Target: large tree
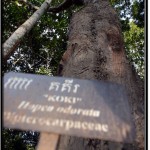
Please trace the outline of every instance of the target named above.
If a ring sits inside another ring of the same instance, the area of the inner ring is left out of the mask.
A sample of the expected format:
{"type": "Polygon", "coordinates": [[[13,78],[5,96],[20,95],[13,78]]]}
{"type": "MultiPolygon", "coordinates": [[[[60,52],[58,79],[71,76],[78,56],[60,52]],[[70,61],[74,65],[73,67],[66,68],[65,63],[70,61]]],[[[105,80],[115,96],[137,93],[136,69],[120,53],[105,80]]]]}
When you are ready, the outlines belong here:
{"type": "Polygon", "coordinates": [[[137,149],[135,150],[143,149],[144,145],[144,90],[143,83],[135,71],[130,65],[126,57],[121,28],[120,27],[120,23],[117,15],[113,8],[110,5],[108,0],[88,0],[84,2],[85,6],[80,11],[73,14],[70,24],[69,29],[69,40],[66,52],[64,54],[61,61],[59,73],[65,77],[69,77],[85,79],[94,79],[101,80],[110,81],[121,84],[126,87],[133,116],[136,127],[137,136],[133,145],[131,145],[120,143],[115,143],[98,140],[85,139],[73,137],[63,136],[60,143],[60,149],[70,150],[85,149],[98,149],[121,150],[126,149],[130,150],[137,149]]]}
{"type": "MultiPolygon", "coordinates": [[[[59,145],[59,149],[66,150],[88,149],[119,150],[123,149],[130,150],[140,150],[144,149],[144,90],[143,83],[135,71],[126,58],[126,56],[120,24],[117,14],[109,3],[109,0],[66,0],[66,4],[52,10],[55,12],[65,9],[72,5],[74,3],[82,5],[79,11],[73,14],[68,31],[69,38],[66,52],[64,54],[60,63],[58,73],[62,76],[86,79],[93,79],[110,81],[121,84],[126,87],[128,94],[134,122],[135,122],[137,135],[135,142],[131,145],[122,143],[116,143],[107,141],[81,138],[66,136],[61,136],[59,145]]],[[[63,49],[66,47],[66,35],[61,33],[66,33],[67,23],[65,23],[66,11],[56,15],[54,20],[54,15],[50,13],[49,17],[43,16],[35,28],[31,30],[29,34],[24,39],[23,44],[19,46],[16,53],[6,62],[8,66],[7,70],[17,70],[19,65],[19,71],[37,73],[37,69],[44,66],[46,68],[50,66],[51,71],[54,72],[52,67],[56,68],[63,49]]],[[[10,34],[9,30],[15,29],[25,21],[26,19],[20,23],[22,19],[17,20],[18,11],[4,0],[7,12],[8,11],[12,10],[9,16],[6,12],[5,16],[6,20],[4,21],[5,29],[3,41],[10,34]],[[11,21],[12,17],[16,19],[13,23],[11,21]],[[10,15],[15,15],[14,11],[17,14],[16,17],[10,15]]],[[[27,14],[28,10],[27,6],[25,4],[25,8],[20,9],[20,13],[27,14]]],[[[122,7],[128,3],[117,4],[118,8],[122,7]]],[[[72,7],[68,11],[69,16],[72,16],[72,7]]],[[[137,13],[136,6],[132,10],[136,10],[133,16],[135,17],[137,13]]],[[[127,7],[123,10],[129,12],[127,7]]],[[[128,44],[131,43],[127,39],[128,44]]],[[[112,3],[116,1],[111,0],[112,3]]],[[[14,5],[13,1],[10,2],[14,5]]],[[[135,22],[139,25],[138,21],[135,22]]],[[[125,1],[129,3],[129,0],[125,1]]],[[[141,27],[144,24],[140,24],[141,27]]]]}

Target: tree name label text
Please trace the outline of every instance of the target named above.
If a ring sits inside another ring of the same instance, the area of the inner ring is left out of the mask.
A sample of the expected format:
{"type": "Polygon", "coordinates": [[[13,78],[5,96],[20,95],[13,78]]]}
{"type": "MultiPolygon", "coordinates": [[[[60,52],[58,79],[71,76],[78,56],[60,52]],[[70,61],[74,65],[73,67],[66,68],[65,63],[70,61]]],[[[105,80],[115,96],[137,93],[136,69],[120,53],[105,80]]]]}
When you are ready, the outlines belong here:
{"type": "Polygon", "coordinates": [[[15,128],[25,130],[35,130],[45,132],[51,132],[55,133],[75,136],[79,136],[91,138],[95,138],[120,142],[132,142],[135,137],[135,131],[132,120],[131,113],[129,107],[127,96],[124,88],[120,85],[109,82],[100,81],[92,80],[84,80],[71,78],[59,77],[51,77],[43,75],[38,75],[18,73],[7,73],[4,77],[4,100],[3,98],[4,106],[4,126],[10,128],[15,128]]]}

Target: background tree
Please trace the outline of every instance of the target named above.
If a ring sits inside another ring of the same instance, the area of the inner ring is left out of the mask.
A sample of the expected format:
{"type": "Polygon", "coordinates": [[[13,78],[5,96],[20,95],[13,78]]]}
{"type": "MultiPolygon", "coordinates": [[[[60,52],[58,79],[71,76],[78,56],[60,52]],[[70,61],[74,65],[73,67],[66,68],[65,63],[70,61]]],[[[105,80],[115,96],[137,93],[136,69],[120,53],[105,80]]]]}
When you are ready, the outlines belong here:
{"type": "MultiPolygon", "coordinates": [[[[23,42],[19,46],[15,53],[11,56],[7,62],[3,67],[3,73],[10,71],[23,72],[43,74],[52,75],[56,75],[58,65],[65,50],[72,49],[70,41],[67,43],[68,36],[73,32],[74,25],[71,24],[69,28],[68,27],[69,22],[71,17],[75,12],[82,13],[86,8],[83,6],[77,7],[72,5],[69,9],[62,11],[64,12],[54,13],[48,12],[38,21],[36,26],[24,37],[23,42]],[[66,47],[68,43],[68,49],[66,47]]],[[[119,0],[111,1],[111,5],[115,8],[119,15],[125,41],[125,48],[127,53],[127,57],[130,59],[130,63],[134,65],[138,74],[144,79],[144,38],[143,34],[144,30],[144,6],[144,1],[136,1],[132,3],[128,0],[127,1],[119,0]],[[136,29],[139,32],[135,32],[136,29]]],[[[7,1],[6,0],[2,1],[3,7],[3,44],[9,36],[28,18],[34,13],[34,8],[19,1],[12,1],[14,0],[7,1]]],[[[73,138],[67,137],[74,144],[78,143],[82,148],[82,142],[91,147],[100,147],[100,142],[102,146],[103,144],[102,148],[107,147],[112,145],[106,141],[102,141],[89,139],[84,142],[83,139],[73,138]]],[[[138,132],[141,132],[141,119],[143,116],[143,104],[140,103],[143,103],[142,99],[138,101],[138,98],[137,100],[133,111],[136,121],[139,125],[138,132]]],[[[142,84],[138,77],[134,77],[131,72],[123,75],[123,78],[127,77],[131,77],[132,80],[142,84]]],[[[95,74],[98,76],[94,78],[107,80],[102,77],[101,78],[99,68],[95,68],[95,74]]],[[[90,31],[92,31],[94,35],[91,35],[93,41],[98,38],[96,34],[96,29],[91,27],[90,31]]],[[[41,0],[31,0],[32,4],[39,6],[44,2],[41,0]]],[[[52,6],[56,6],[62,2],[62,0],[52,0],[52,6]]],[[[137,134],[142,137],[138,139],[142,140],[141,141],[141,145],[139,145],[139,148],[143,146],[143,137],[141,134],[137,134]]],[[[80,47],[78,43],[73,46],[75,51],[78,48],[84,49],[80,47]]],[[[115,79],[118,80],[113,82],[121,82],[122,80],[116,74],[115,79]]],[[[77,75],[72,74],[72,75],[67,72],[63,75],[78,77],[77,75]]],[[[141,95],[141,91],[135,89],[136,92],[132,94],[137,96],[138,91],[141,95]]],[[[98,61],[103,63],[104,60],[100,57],[98,61]]],[[[85,75],[80,78],[92,78],[85,75]]],[[[104,64],[105,68],[102,70],[107,72],[107,68],[104,64]]],[[[7,139],[8,143],[11,143],[11,139],[7,139]]],[[[97,23],[93,21],[90,25],[97,23]]],[[[106,56],[107,60],[110,54],[108,52],[108,56],[106,56]]],[[[68,59],[66,59],[68,64],[70,63],[68,59]]],[[[23,135],[21,138],[26,140],[23,135]]],[[[15,132],[14,132],[15,135],[20,134],[15,132]]],[[[126,61],[123,54],[123,59],[126,61]]],[[[109,74],[113,73],[110,70],[109,74]]],[[[116,60],[119,58],[115,56],[116,60]]],[[[34,133],[30,134],[34,136],[34,133]]],[[[90,7],[88,6],[88,7],[90,11],[90,7]]],[[[77,20],[78,24],[80,22],[77,20]]],[[[89,75],[92,73],[90,71],[89,75]]],[[[80,71],[80,68],[77,69],[80,71]]],[[[12,142],[15,143],[15,140],[12,142]]],[[[8,132],[7,130],[4,131],[8,132]]],[[[25,134],[25,132],[22,133],[25,134]]]]}
{"type": "Polygon", "coordinates": [[[2,149],[5,150],[18,150],[16,149],[25,150],[34,150],[37,144],[38,139],[39,137],[39,133],[30,131],[23,131],[17,130],[7,129],[3,129],[2,132],[2,137],[3,135],[2,142],[2,149]]]}

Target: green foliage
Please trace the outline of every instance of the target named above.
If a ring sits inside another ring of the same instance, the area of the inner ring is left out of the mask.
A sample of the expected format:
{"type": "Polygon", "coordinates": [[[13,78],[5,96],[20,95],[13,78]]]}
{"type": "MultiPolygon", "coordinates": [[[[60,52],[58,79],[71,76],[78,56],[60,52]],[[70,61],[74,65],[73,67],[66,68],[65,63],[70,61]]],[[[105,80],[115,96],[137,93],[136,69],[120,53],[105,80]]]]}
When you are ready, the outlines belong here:
{"type": "Polygon", "coordinates": [[[134,23],[137,25],[138,27],[143,28],[144,27],[144,0],[134,0],[134,1],[131,1],[131,0],[126,0],[124,1],[124,0],[110,0],[110,2],[115,8],[118,13],[119,16],[119,15],[122,22],[121,22],[124,28],[125,27],[126,29],[123,28],[123,30],[126,30],[127,29],[128,30],[130,29],[128,27],[126,28],[126,26],[129,26],[127,25],[129,22],[130,19],[132,19],[134,23]]]}
{"type": "MultiPolygon", "coordinates": [[[[14,55],[11,56],[6,66],[3,66],[3,72],[12,71],[34,73],[38,71],[40,66],[45,66],[45,68],[50,67],[54,75],[55,73],[56,75],[57,67],[61,58],[62,53],[66,50],[67,36],[67,34],[69,19],[70,12],[65,12],[55,14],[49,13],[46,14],[38,21],[36,26],[24,37],[23,42],[22,42],[14,55]]],[[[4,13],[3,18],[4,22],[3,26],[4,30],[3,35],[3,42],[9,37],[12,32],[24,22],[27,18],[26,16],[31,16],[31,12],[33,12],[33,10],[29,11],[29,8],[24,6],[23,8],[19,6],[19,8],[15,2],[9,3],[8,3],[4,1],[3,5],[4,5],[4,10],[3,8],[4,13]],[[20,14],[16,13],[15,9],[19,9],[21,13],[21,11],[25,13],[25,14],[20,13],[20,14]],[[19,22],[16,26],[17,19],[19,19],[19,22]],[[10,7],[14,9],[7,9],[7,7],[9,8],[10,7]],[[7,16],[11,15],[6,20],[7,16]],[[17,27],[15,28],[11,28],[15,26],[17,27]],[[10,33],[10,29],[12,30],[10,33]]],[[[41,2],[39,1],[32,1],[34,5],[35,4],[41,2]]],[[[59,1],[57,1],[58,5],[59,1]]]]}
{"type": "Polygon", "coordinates": [[[132,14],[134,21],[135,24],[139,27],[144,27],[144,0],[140,0],[138,1],[134,1],[133,5],[132,6],[132,14]]]}
{"type": "Polygon", "coordinates": [[[130,25],[130,30],[125,32],[124,33],[125,48],[127,53],[127,56],[134,65],[138,73],[141,77],[142,78],[144,78],[144,49],[144,28],[142,28],[138,27],[135,23],[132,22],[128,25],[130,25]]]}
{"type": "Polygon", "coordinates": [[[4,13],[3,14],[2,19],[4,20],[3,25],[3,35],[2,42],[3,42],[11,35],[13,31],[15,31],[21,24],[22,23],[27,19],[28,15],[26,7],[18,7],[18,5],[17,5],[16,1],[11,0],[7,1],[9,0],[5,0],[1,3],[3,4],[3,9],[2,9],[4,13]],[[25,17],[20,17],[22,16],[27,16],[25,17]]]}
{"type": "Polygon", "coordinates": [[[3,128],[2,131],[2,138],[3,136],[2,145],[2,150],[34,150],[36,146],[39,136],[39,133],[36,132],[26,131],[15,130],[3,128]]]}
{"type": "Polygon", "coordinates": [[[43,66],[42,65],[36,73],[39,74],[45,75],[52,76],[52,73],[51,69],[48,69],[43,66]]]}
{"type": "Polygon", "coordinates": [[[144,78],[144,69],[145,71],[144,62],[144,0],[135,0],[133,1],[129,0],[123,1],[125,0],[110,0],[111,4],[115,7],[116,11],[117,11],[120,18],[120,21],[122,25],[122,29],[124,37],[125,47],[127,54],[127,56],[131,62],[134,66],[137,72],[143,80],[144,78]]]}

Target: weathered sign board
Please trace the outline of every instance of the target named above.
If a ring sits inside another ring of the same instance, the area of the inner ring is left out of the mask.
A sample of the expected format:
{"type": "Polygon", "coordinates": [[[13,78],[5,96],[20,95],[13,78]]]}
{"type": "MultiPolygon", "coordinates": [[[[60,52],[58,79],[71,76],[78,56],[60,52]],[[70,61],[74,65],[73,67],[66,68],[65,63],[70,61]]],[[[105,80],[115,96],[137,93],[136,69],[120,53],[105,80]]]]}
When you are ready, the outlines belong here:
{"type": "Polygon", "coordinates": [[[4,77],[4,97],[3,101],[4,107],[4,126],[10,128],[16,128],[26,130],[34,130],[45,132],[52,132],[52,133],[68,135],[101,139],[120,142],[132,142],[135,137],[135,131],[133,123],[126,93],[124,88],[120,85],[109,82],[89,80],[83,80],[71,78],[57,77],[51,77],[43,75],[37,75],[18,73],[7,73],[4,77]]]}

